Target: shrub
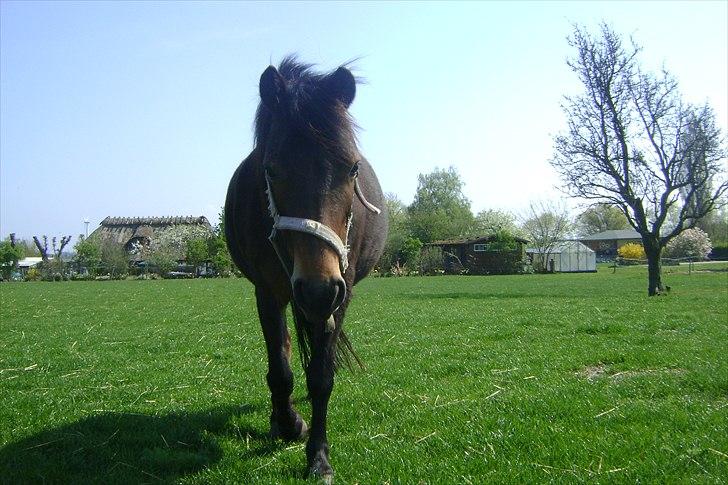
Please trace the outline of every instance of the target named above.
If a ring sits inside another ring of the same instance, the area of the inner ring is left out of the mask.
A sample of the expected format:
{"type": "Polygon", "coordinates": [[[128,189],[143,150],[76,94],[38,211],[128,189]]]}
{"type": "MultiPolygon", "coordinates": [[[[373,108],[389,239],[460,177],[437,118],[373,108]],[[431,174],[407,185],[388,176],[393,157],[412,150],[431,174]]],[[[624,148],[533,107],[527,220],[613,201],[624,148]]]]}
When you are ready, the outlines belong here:
{"type": "Polygon", "coordinates": [[[420,255],[419,273],[422,275],[427,275],[444,274],[444,256],[441,248],[436,246],[425,247],[422,251],[420,255]]]}
{"type": "Polygon", "coordinates": [[[25,281],[39,281],[41,278],[41,273],[38,269],[34,268],[30,268],[27,273],[25,277],[25,281]]]}
{"type": "Polygon", "coordinates": [[[70,280],[75,281],[90,281],[94,279],[94,277],[90,274],[92,273],[74,273],[70,276],[70,280]]]}
{"type": "Polygon", "coordinates": [[[23,258],[23,251],[22,247],[13,244],[8,240],[0,242],[0,267],[2,270],[2,275],[5,279],[9,279],[13,270],[17,264],[19,260],[23,258]]]}
{"type": "Polygon", "coordinates": [[[665,256],[672,258],[686,258],[705,259],[712,250],[712,244],[707,234],[702,230],[698,228],[692,228],[684,231],[670,241],[665,248],[665,256]]]}
{"type": "Polygon", "coordinates": [[[110,240],[105,240],[101,242],[100,249],[100,267],[113,278],[119,275],[124,275],[128,272],[129,266],[129,260],[126,251],[119,245],[110,240]]]}
{"type": "Polygon", "coordinates": [[[632,260],[646,259],[646,255],[644,249],[642,245],[638,243],[627,243],[619,248],[617,252],[620,257],[626,259],[634,259],[632,260]]]}
{"type": "Polygon", "coordinates": [[[524,274],[534,274],[535,270],[530,259],[526,258],[527,259],[517,262],[517,273],[524,274]]]}
{"type": "Polygon", "coordinates": [[[404,242],[400,251],[400,254],[403,264],[409,265],[413,267],[417,267],[419,260],[421,250],[424,244],[417,238],[408,237],[404,242]]]}
{"type": "Polygon", "coordinates": [[[494,234],[492,239],[486,244],[486,251],[513,251],[518,248],[518,244],[513,235],[509,232],[505,230],[499,230],[494,234]]]}

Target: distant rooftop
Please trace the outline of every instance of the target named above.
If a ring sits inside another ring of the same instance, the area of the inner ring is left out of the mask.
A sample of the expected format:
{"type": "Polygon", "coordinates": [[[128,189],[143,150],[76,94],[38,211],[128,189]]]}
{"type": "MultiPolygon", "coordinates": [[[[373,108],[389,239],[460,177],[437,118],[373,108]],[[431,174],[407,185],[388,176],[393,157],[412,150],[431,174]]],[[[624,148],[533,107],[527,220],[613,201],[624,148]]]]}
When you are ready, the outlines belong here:
{"type": "MultiPolygon", "coordinates": [[[[548,252],[551,254],[556,254],[573,252],[586,253],[593,253],[594,251],[580,242],[575,240],[573,241],[560,241],[554,244],[552,248],[548,252]]],[[[547,252],[540,248],[527,248],[525,253],[534,254],[541,254],[547,252]]]]}
{"type": "Polygon", "coordinates": [[[185,224],[198,224],[209,225],[209,222],[205,216],[177,216],[155,217],[115,217],[109,216],[102,220],[100,226],[135,225],[162,225],[185,224]]]}
{"type": "MultiPolygon", "coordinates": [[[[440,240],[425,244],[431,246],[456,245],[477,244],[475,243],[491,242],[496,239],[496,235],[490,235],[473,238],[462,238],[446,240],[440,240]]],[[[518,242],[524,244],[528,243],[529,241],[525,239],[518,237],[514,237],[513,239],[518,242]]]]}
{"type": "Polygon", "coordinates": [[[640,234],[636,231],[632,229],[625,229],[623,230],[609,230],[598,233],[592,235],[579,238],[580,241],[590,241],[613,240],[624,240],[641,239],[640,234]]]}

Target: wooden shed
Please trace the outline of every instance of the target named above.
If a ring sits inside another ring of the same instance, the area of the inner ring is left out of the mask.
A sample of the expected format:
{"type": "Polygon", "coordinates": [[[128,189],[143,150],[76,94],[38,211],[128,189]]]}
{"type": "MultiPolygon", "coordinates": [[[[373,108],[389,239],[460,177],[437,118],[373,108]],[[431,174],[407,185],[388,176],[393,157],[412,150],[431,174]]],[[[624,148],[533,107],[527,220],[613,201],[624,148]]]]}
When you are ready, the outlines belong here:
{"type": "Polygon", "coordinates": [[[435,241],[425,246],[441,247],[444,256],[443,265],[446,274],[474,274],[478,275],[499,274],[513,274],[522,272],[524,262],[526,258],[525,251],[527,240],[516,237],[506,241],[495,235],[473,238],[435,241]]]}

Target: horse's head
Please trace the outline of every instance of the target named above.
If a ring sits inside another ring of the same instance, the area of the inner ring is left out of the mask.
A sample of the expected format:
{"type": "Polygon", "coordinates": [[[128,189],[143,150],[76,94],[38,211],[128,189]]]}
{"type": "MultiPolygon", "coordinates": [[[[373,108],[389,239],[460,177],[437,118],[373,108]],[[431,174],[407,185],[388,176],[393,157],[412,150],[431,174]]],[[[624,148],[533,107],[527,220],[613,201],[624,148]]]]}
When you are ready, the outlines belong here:
{"type": "Polygon", "coordinates": [[[347,294],[342,272],[346,264],[346,251],[341,249],[346,243],[360,155],[356,145],[353,123],[347,111],[355,96],[356,80],[348,69],[341,67],[328,74],[311,73],[310,66],[297,63],[294,58],[286,58],[278,69],[270,65],[262,74],[259,85],[261,101],[256,118],[256,141],[261,153],[268,186],[278,214],[292,223],[308,224],[309,230],[317,222],[332,231],[343,244],[338,246],[320,235],[284,227],[276,231],[276,244],[283,260],[288,260],[294,300],[310,321],[326,320],[339,306],[347,294]]]}

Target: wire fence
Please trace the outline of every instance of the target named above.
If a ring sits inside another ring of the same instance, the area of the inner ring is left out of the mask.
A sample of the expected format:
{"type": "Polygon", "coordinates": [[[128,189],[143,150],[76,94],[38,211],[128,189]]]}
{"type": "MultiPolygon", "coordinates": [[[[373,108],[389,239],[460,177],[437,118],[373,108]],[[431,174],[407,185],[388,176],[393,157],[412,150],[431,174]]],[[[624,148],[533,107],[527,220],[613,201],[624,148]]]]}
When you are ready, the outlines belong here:
{"type": "MultiPolygon", "coordinates": [[[[694,265],[697,263],[716,262],[726,262],[719,260],[714,260],[707,258],[684,257],[682,258],[661,258],[661,264],[664,266],[678,266],[687,262],[688,268],[688,274],[691,274],[694,269],[694,265]]],[[[618,257],[613,260],[613,261],[609,268],[613,268],[613,273],[616,273],[617,268],[621,266],[625,266],[648,265],[648,259],[634,259],[618,257]]]]}

